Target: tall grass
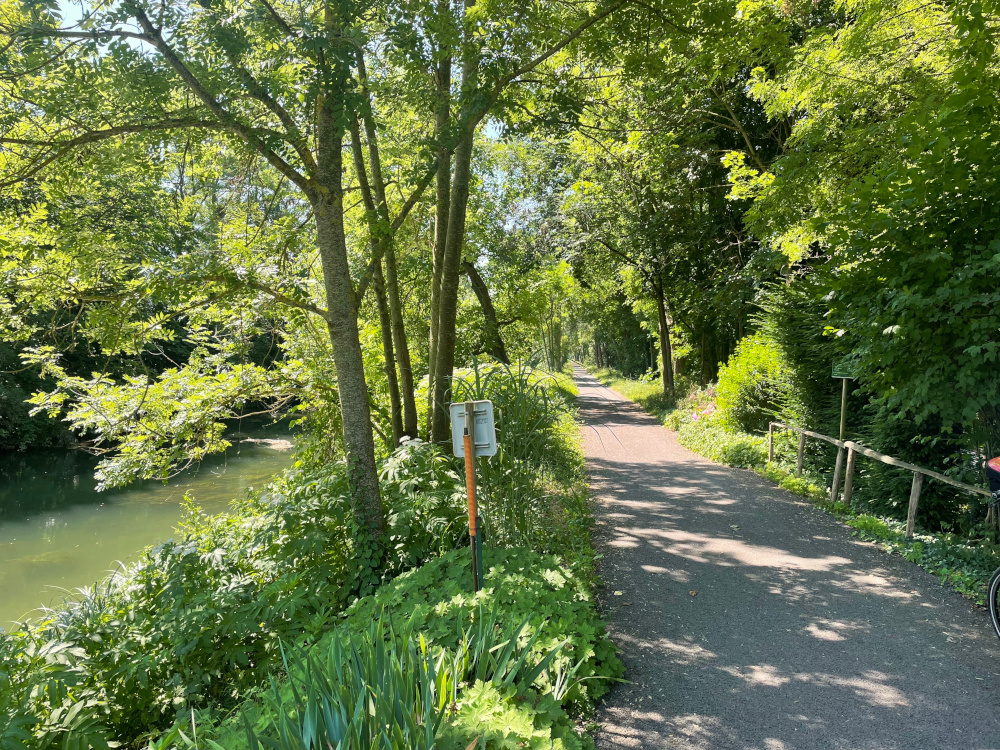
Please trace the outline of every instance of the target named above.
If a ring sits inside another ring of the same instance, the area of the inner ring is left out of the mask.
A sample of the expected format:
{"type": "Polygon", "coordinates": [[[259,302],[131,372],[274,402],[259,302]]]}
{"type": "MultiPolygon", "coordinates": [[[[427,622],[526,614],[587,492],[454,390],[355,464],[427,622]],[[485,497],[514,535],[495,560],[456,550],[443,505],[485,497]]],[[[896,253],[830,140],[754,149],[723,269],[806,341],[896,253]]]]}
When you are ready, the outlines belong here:
{"type": "Polygon", "coordinates": [[[469,370],[457,373],[453,385],[453,397],[455,401],[492,399],[496,414],[498,444],[509,458],[520,461],[535,461],[546,454],[551,439],[550,433],[565,405],[550,391],[555,381],[553,377],[520,363],[515,367],[504,365],[481,365],[477,363],[469,370]]]}
{"type": "Polygon", "coordinates": [[[407,631],[399,639],[392,633],[385,639],[381,622],[374,622],[367,632],[357,634],[346,648],[337,637],[323,655],[303,653],[286,655],[285,664],[288,679],[285,684],[273,680],[267,698],[267,712],[271,720],[264,730],[257,730],[245,719],[249,750],[260,750],[262,738],[265,746],[277,750],[303,750],[307,748],[378,748],[382,750],[431,750],[446,710],[444,695],[439,697],[439,675],[444,683],[449,676],[407,631]]]}
{"type": "Polygon", "coordinates": [[[477,478],[487,544],[506,546],[532,545],[538,543],[542,534],[541,524],[550,519],[550,494],[546,490],[546,484],[569,484],[580,475],[580,459],[575,447],[575,425],[569,412],[565,388],[555,377],[522,363],[515,366],[476,364],[470,370],[457,372],[453,384],[453,398],[457,401],[490,399],[494,403],[498,448],[497,455],[477,460],[477,478]]]}
{"type": "MultiPolygon", "coordinates": [[[[559,702],[577,681],[575,675],[580,665],[552,665],[565,642],[540,652],[534,648],[543,630],[537,627],[528,638],[524,637],[529,621],[504,624],[504,615],[497,602],[489,613],[481,607],[454,649],[435,648],[413,630],[413,619],[397,634],[385,611],[364,630],[349,632],[349,641],[336,632],[325,646],[285,654],[285,679],[273,679],[263,697],[244,706],[241,716],[242,732],[231,734],[226,726],[202,726],[201,735],[216,735],[222,742],[209,741],[210,747],[285,750],[356,750],[363,747],[380,750],[430,750],[436,746],[442,729],[469,684],[490,684],[501,690],[511,686],[521,691],[538,683],[549,687],[559,702]]],[[[198,748],[197,741],[178,730],[159,744],[161,748],[198,748]]]]}

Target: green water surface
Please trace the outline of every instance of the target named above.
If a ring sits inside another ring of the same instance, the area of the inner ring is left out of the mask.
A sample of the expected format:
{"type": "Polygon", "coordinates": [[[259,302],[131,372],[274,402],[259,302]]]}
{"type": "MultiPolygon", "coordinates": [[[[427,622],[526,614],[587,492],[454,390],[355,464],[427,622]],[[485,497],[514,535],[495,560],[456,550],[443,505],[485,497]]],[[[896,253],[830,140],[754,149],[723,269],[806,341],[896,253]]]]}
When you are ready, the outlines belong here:
{"type": "Polygon", "coordinates": [[[9,628],[13,621],[38,616],[37,607],[59,604],[75,588],[94,585],[120,564],[135,560],[142,548],[169,539],[182,515],[181,502],[186,492],[209,514],[225,511],[230,500],[241,495],[250,487],[261,487],[291,463],[290,436],[269,431],[267,443],[235,442],[226,455],[210,459],[167,484],[152,482],[140,483],[123,490],[96,493],[93,472],[97,459],[78,450],[46,451],[0,455],[0,627],[9,628]]]}

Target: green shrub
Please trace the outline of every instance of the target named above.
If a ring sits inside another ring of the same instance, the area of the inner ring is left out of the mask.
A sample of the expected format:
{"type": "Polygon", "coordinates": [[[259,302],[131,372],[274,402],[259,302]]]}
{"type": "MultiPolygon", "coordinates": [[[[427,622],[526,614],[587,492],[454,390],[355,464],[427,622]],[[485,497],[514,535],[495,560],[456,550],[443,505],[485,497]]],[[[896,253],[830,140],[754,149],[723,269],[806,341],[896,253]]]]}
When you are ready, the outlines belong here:
{"type": "MultiPolygon", "coordinates": [[[[448,706],[436,743],[441,750],[463,750],[473,741],[486,748],[580,748],[572,715],[583,715],[607,689],[607,683],[623,671],[596,612],[586,578],[566,567],[559,558],[526,549],[486,549],[484,588],[477,594],[472,593],[468,552],[459,549],[405,574],[352,605],[341,622],[306,654],[293,659],[290,682],[278,681],[264,695],[252,698],[232,715],[212,709],[199,712],[195,722],[199,737],[229,750],[247,749],[247,724],[260,738],[278,739],[282,722],[301,727],[304,708],[309,705],[352,704],[360,684],[369,682],[375,706],[396,705],[405,724],[405,708],[398,705],[393,694],[411,695],[405,703],[423,716],[421,726],[437,720],[436,711],[448,706]],[[355,665],[337,681],[350,698],[336,698],[329,675],[348,660],[355,665]],[[387,692],[379,686],[401,682],[402,687],[387,692]],[[361,659],[348,655],[348,645],[361,659]],[[312,698],[306,699],[306,691],[315,688],[312,698]]],[[[188,747],[178,733],[193,734],[184,717],[167,746],[188,747]]]]}
{"type": "MultiPolygon", "coordinates": [[[[265,490],[233,503],[230,514],[207,518],[192,507],[175,540],[144,552],[136,563],[39,620],[0,639],[0,750],[18,749],[27,732],[32,750],[74,747],[68,738],[99,748],[111,740],[133,748],[198,706],[233,707],[254,694],[282,665],[282,644],[315,644],[360,590],[354,562],[351,503],[343,466],[313,461],[298,466],[265,490]]],[[[517,502],[527,517],[522,534],[536,547],[568,552],[588,570],[590,517],[585,495],[579,491],[583,468],[570,408],[553,380],[525,370],[510,374],[493,376],[481,392],[537,430],[538,455],[523,454],[516,423],[505,434],[509,459],[497,465],[515,468],[522,490],[517,502]]],[[[386,516],[384,575],[388,580],[466,541],[464,483],[453,460],[436,448],[413,440],[385,459],[380,475],[386,516]]],[[[508,542],[513,535],[496,534],[491,543],[508,542]]]]}
{"type": "Polygon", "coordinates": [[[892,539],[896,536],[890,529],[887,523],[882,519],[869,515],[860,515],[847,520],[847,524],[856,530],[861,537],[869,540],[886,541],[892,539]]]}
{"type": "MultiPolygon", "coordinates": [[[[766,341],[776,350],[787,369],[786,383],[796,399],[781,404],[780,420],[826,434],[835,434],[839,426],[841,382],[830,377],[832,364],[845,356],[849,345],[845,339],[825,334],[825,330],[830,324],[828,313],[830,308],[829,287],[824,285],[817,274],[806,271],[767,285],[762,290],[757,300],[760,310],[753,321],[766,341]]],[[[848,429],[853,432],[862,424],[860,409],[854,409],[848,415],[848,429]]]]}
{"type": "MultiPolygon", "coordinates": [[[[307,747],[358,748],[378,747],[382,750],[429,750],[449,744],[441,737],[446,718],[465,713],[465,688],[472,685],[473,702],[488,688],[522,697],[536,682],[549,675],[549,667],[560,646],[534,659],[532,648],[541,631],[522,641],[527,621],[514,626],[494,608],[491,616],[479,609],[475,623],[468,623],[456,649],[435,649],[408,627],[398,636],[390,624],[386,629],[381,618],[362,631],[351,631],[347,638],[333,638],[329,646],[306,653],[297,652],[285,662],[287,681],[273,681],[265,699],[263,728],[255,728],[244,720],[248,747],[257,748],[262,742],[278,750],[300,750],[307,747]]],[[[557,707],[564,691],[549,690],[557,707]]],[[[559,688],[572,683],[570,676],[559,688]]]]}
{"type": "MultiPolygon", "coordinates": [[[[541,628],[542,636],[535,645],[541,651],[548,651],[565,639],[569,639],[556,663],[585,660],[577,675],[581,678],[616,675],[619,668],[613,647],[605,637],[596,615],[586,569],[568,569],[559,557],[526,549],[506,549],[488,548],[484,554],[485,582],[478,596],[471,592],[471,575],[467,550],[456,550],[382,587],[376,595],[359,600],[346,613],[347,622],[355,629],[369,622],[383,610],[391,613],[398,628],[412,620],[412,627],[434,644],[448,648],[458,647],[462,623],[474,618],[482,602],[487,601],[511,621],[528,620],[527,634],[541,628]]],[[[571,692],[570,699],[587,706],[606,691],[605,683],[585,681],[571,692]]]]}
{"type": "Polygon", "coordinates": [[[816,478],[808,475],[797,477],[791,472],[778,465],[768,462],[764,467],[758,469],[758,473],[762,476],[777,484],[783,488],[808,499],[815,501],[824,501],[828,496],[828,491],[817,483],[816,478]]]}
{"type": "Polygon", "coordinates": [[[680,428],[678,439],[681,444],[710,459],[739,468],[753,468],[764,465],[767,460],[766,440],[761,437],[729,431],[714,414],[685,421],[680,428]]]}
{"type": "MultiPolygon", "coordinates": [[[[72,680],[64,680],[69,697],[86,705],[110,727],[109,737],[126,743],[172,721],[179,707],[211,701],[231,703],[261,681],[279,656],[279,641],[295,637],[316,637],[330,612],[339,610],[348,602],[352,591],[351,540],[346,532],[349,507],[343,475],[311,476],[294,473],[267,492],[237,503],[234,514],[205,519],[192,510],[177,539],[145,552],[138,563],[93,589],[82,591],[79,599],[14,635],[28,653],[46,643],[60,643],[66,647],[47,662],[65,663],[73,669],[72,680]]],[[[55,716],[58,709],[51,696],[44,696],[34,708],[40,716],[55,716]]],[[[35,679],[45,680],[44,667],[35,679]]]]}
{"type": "Polygon", "coordinates": [[[761,335],[757,334],[742,340],[727,363],[720,369],[717,388],[717,405],[725,423],[735,429],[750,433],[767,432],[768,424],[792,397],[790,386],[790,371],[778,349],[761,335]]]}
{"type": "Polygon", "coordinates": [[[408,441],[387,458],[380,472],[383,501],[386,508],[386,576],[391,577],[456,547],[467,537],[467,510],[464,481],[455,470],[453,461],[438,448],[419,441],[408,441]]]}
{"type": "MultiPolygon", "coordinates": [[[[358,591],[350,531],[351,507],[344,472],[336,466],[325,471],[294,469],[264,492],[236,501],[230,514],[206,518],[192,507],[175,540],[144,552],[137,563],[41,620],[10,636],[27,653],[49,643],[63,644],[61,651],[33,667],[40,681],[52,664],[66,663],[72,672],[63,682],[68,696],[45,696],[33,701],[33,712],[49,718],[68,700],[87,705],[85,713],[109,728],[108,737],[125,743],[172,722],[177,711],[187,705],[233,704],[262,682],[280,661],[280,642],[317,639],[332,616],[342,610],[358,591]]],[[[407,446],[396,452],[383,471],[383,490],[386,513],[387,575],[411,568],[458,544],[465,535],[460,481],[445,459],[429,446],[407,446]]]]}
{"type": "MultiPolygon", "coordinates": [[[[970,440],[958,430],[946,430],[938,417],[930,417],[918,425],[907,415],[896,414],[883,406],[872,411],[860,441],[890,455],[911,463],[941,471],[957,480],[972,484],[982,484],[979,451],[970,450],[970,440]]],[[[917,521],[922,527],[938,531],[970,528],[985,519],[987,504],[968,494],[940,482],[925,482],[921,495],[917,521]]],[[[912,480],[911,472],[874,461],[865,461],[857,483],[857,503],[874,514],[890,516],[903,521],[906,517],[912,480]]]]}

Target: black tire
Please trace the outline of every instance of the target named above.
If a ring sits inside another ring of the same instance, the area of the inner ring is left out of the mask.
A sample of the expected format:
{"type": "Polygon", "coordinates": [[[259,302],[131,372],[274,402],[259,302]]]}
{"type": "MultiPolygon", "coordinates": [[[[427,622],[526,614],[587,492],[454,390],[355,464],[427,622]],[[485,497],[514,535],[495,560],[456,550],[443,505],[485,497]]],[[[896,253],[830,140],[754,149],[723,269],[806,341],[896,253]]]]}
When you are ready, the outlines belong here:
{"type": "Polygon", "coordinates": [[[993,575],[989,583],[987,598],[991,621],[994,629],[998,637],[1000,637],[1000,600],[1000,568],[993,575]]]}

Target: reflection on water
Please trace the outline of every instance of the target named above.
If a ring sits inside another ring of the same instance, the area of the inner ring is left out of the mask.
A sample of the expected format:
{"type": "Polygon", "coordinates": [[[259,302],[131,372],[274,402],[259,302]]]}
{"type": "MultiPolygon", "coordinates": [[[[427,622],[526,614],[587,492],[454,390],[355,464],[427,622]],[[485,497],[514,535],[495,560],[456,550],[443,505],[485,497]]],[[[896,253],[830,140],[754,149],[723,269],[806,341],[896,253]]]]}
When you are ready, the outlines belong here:
{"type": "Polygon", "coordinates": [[[209,513],[224,512],[229,501],[251,487],[260,487],[291,463],[290,436],[270,433],[266,442],[237,442],[225,455],[211,459],[169,483],[145,482],[123,490],[96,492],[93,471],[97,459],[79,451],[46,451],[0,456],[0,628],[28,615],[38,606],[59,603],[66,591],[94,584],[120,563],[132,561],[144,547],[168,539],[181,516],[180,503],[186,492],[209,513]]]}

